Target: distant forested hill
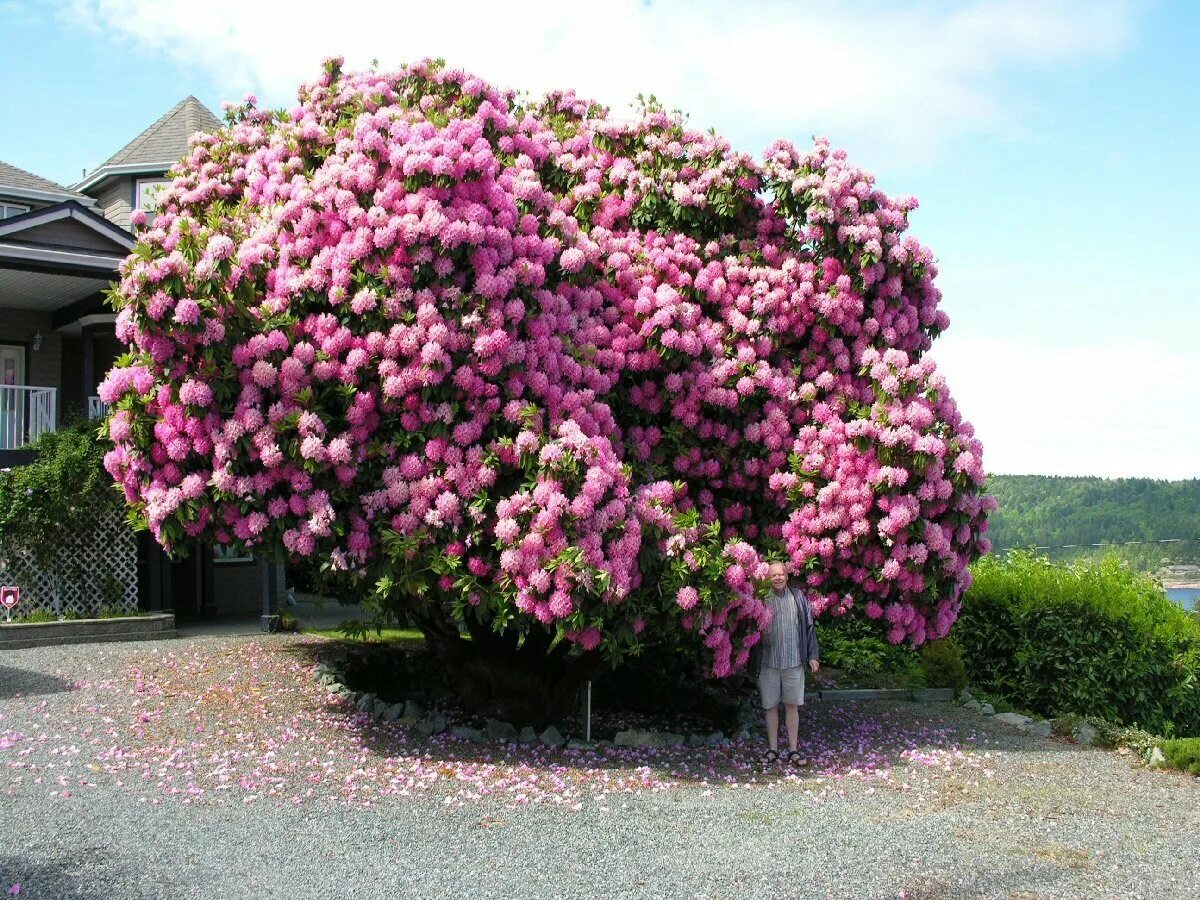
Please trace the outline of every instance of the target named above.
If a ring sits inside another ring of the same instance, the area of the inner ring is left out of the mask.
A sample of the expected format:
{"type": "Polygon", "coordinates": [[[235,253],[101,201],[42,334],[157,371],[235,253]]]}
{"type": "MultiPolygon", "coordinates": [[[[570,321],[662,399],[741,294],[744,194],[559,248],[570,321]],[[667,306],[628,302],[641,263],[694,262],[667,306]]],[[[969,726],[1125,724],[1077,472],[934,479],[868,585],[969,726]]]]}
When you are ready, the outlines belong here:
{"type": "MultiPolygon", "coordinates": [[[[1167,538],[1191,538],[1179,544],[1147,544],[1118,548],[1118,553],[1140,568],[1152,571],[1167,561],[1178,563],[1200,563],[1200,479],[1173,481],[1079,477],[991,475],[986,488],[999,501],[999,509],[992,515],[989,535],[996,549],[1035,546],[1087,545],[1105,542],[1149,541],[1167,538]]],[[[1092,549],[1039,551],[1058,561],[1098,552],[1092,549]]]]}

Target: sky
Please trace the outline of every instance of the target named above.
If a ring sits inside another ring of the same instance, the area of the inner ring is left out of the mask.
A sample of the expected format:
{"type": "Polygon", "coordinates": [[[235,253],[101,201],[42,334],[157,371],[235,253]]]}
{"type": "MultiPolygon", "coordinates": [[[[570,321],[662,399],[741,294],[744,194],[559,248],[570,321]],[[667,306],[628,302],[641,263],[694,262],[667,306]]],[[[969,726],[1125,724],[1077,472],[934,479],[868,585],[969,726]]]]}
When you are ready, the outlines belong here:
{"type": "Polygon", "coordinates": [[[824,2],[675,2],[389,3],[220,0],[0,0],[0,81],[5,87],[0,159],[65,184],[75,183],[184,96],[194,94],[216,112],[252,91],[265,106],[290,106],[298,83],[316,78],[322,57],[344,55],[350,65],[388,65],[438,55],[499,85],[535,92],[568,87],[624,111],[638,93],[651,93],[755,155],[780,136],[801,145],[824,134],[875,175],[885,192],[918,196],[912,232],[934,250],[950,328],[932,348],[965,417],[977,426],[989,472],[1200,478],[1200,219],[1200,53],[1200,4],[1185,0],[959,0],[824,2]]]}

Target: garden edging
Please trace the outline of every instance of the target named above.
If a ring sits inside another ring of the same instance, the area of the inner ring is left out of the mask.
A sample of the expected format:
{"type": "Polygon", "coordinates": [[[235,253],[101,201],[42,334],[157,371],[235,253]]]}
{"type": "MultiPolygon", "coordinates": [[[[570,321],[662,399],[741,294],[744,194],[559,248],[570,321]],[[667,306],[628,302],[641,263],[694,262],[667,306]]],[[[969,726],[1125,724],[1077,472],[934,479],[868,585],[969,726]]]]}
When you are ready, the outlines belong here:
{"type": "Polygon", "coordinates": [[[0,623],[0,649],[16,649],[41,646],[66,644],[164,639],[176,637],[175,618],[174,613],[154,613],[143,616],[127,616],[98,619],[72,619],[49,622],[19,623],[0,623]]]}

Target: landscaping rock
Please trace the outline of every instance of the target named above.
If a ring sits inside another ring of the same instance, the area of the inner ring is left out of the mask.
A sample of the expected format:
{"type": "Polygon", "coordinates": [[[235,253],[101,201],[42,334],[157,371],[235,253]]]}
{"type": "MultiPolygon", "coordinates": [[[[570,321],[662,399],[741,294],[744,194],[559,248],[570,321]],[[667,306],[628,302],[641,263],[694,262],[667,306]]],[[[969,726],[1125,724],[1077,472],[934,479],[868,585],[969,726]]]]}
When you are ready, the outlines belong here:
{"type": "Polygon", "coordinates": [[[972,698],[963,704],[964,708],[971,710],[982,710],[982,705],[978,701],[972,698]]]}
{"type": "Polygon", "coordinates": [[[705,742],[710,746],[719,746],[724,744],[727,740],[721,731],[716,731],[709,735],[705,742]]]}
{"type": "Polygon", "coordinates": [[[581,750],[592,751],[598,749],[595,742],[578,739],[573,738],[567,742],[566,747],[570,750],[581,750]]]}
{"type": "Polygon", "coordinates": [[[358,710],[369,713],[374,711],[374,706],[377,699],[376,695],[368,692],[360,695],[355,702],[355,705],[358,710]]]}
{"type": "Polygon", "coordinates": [[[965,701],[969,701],[973,699],[973,695],[972,691],[968,688],[964,688],[959,695],[960,700],[965,701]]]}
{"type": "Polygon", "coordinates": [[[980,709],[981,714],[988,716],[994,716],[996,712],[994,706],[990,703],[983,703],[980,709]]]}
{"type": "Polygon", "coordinates": [[[655,736],[654,732],[641,729],[629,729],[629,730],[618,732],[613,739],[616,746],[636,747],[643,746],[643,747],[654,746],[655,736]]]}
{"type": "Polygon", "coordinates": [[[478,742],[484,740],[484,732],[477,728],[461,725],[450,728],[449,734],[454,737],[464,740],[478,742]]]}
{"type": "Polygon", "coordinates": [[[1099,730],[1089,723],[1085,721],[1079,724],[1074,733],[1073,737],[1076,743],[1087,746],[1093,745],[1099,739],[1100,735],[1099,730]]]}
{"type": "Polygon", "coordinates": [[[425,712],[422,706],[415,701],[410,699],[405,705],[404,714],[405,718],[410,718],[414,720],[420,720],[424,718],[425,712]]]}
{"type": "Polygon", "coordinates": [[[517,740],[517,732],[514,726],[509,723],[489,718],[485,720],[485,727],[484,732],[489,739],[509,742],[517,740]]]}
{"type": "Polygon", "coordinates": [[[666,748],[684,746],[687,741],[684,735],[668,732],[655,732],[653,738],[653,746],[666,748]]]}
{"type": "Polygon", "coordinates": [[[566,740],[555,726],[551,725],[546,728],[541,734],[539,738],[542,744],[555,748],[561,748],[566,742],[566,740]]]}
{"type": "Polygon", "coordinates": [[[405,704],[401,702],[393,704],[388,706],[382,711],[381,716],[385,721],[395,721],[401,718],[404,710],[405,704]]]}
{"type": "Polygon", "coordinates": [[[691,734],[686,737],[686,742],[689,747],[698,747],[707,745],[707,741],[704,736],[697,734],[691,734]]]}
{"type": "Polygon", "coordinates": [[[1147,761],[1148,767],[1152,769],[1164,768],[1168,763],[1161,749],[1157,746],[1152,749],[1147,761]]]}
{"type": "Polygon", "coordinates": [[[523,744],[531,744],[537,742],[538,738],[536,730],[531,726],[526,726],[520,730],[518,738],[519,742],[523,744]]]}
{"type": "Polygon", "coordinates": [[[434,711],[429,713],[426,717],[416,723],[415,730],[419,733],[425,736],[430,736],[441,733],[445,730],[447,722],[446,716],[440,712],[434,711]]]}
{"type": "Polygon", "coordinates": [[[1026,716],[1013,712],[995,714],[994,720],[1014,727],[1024,729],[1034,720],[1026,716]]]}
{"type": "Polygon", "coordinates": [[[1024,727],[1028,732],[1040,735],[1040,736],[1049,737],[1053,734],[1053,722],[1046,720],[1032,722],[1024,727]]]}

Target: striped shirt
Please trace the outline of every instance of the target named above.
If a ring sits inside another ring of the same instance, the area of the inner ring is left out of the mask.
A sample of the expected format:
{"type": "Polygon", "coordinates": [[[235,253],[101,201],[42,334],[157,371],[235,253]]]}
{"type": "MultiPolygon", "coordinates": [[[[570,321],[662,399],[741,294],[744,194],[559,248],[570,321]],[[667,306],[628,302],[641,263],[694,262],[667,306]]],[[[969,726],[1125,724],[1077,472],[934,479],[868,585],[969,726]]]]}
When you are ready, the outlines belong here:
{"type": "Polygon", "coordinates": [[[764,634],[764,655],[762,663],[763,668],[787,669],[801,666],[804,662],[799,640],[799,628],[797,602],[790,587],[786,587],[781,591],[772,593],[769,601],[773,614],[771,624],[764,634]]]}

